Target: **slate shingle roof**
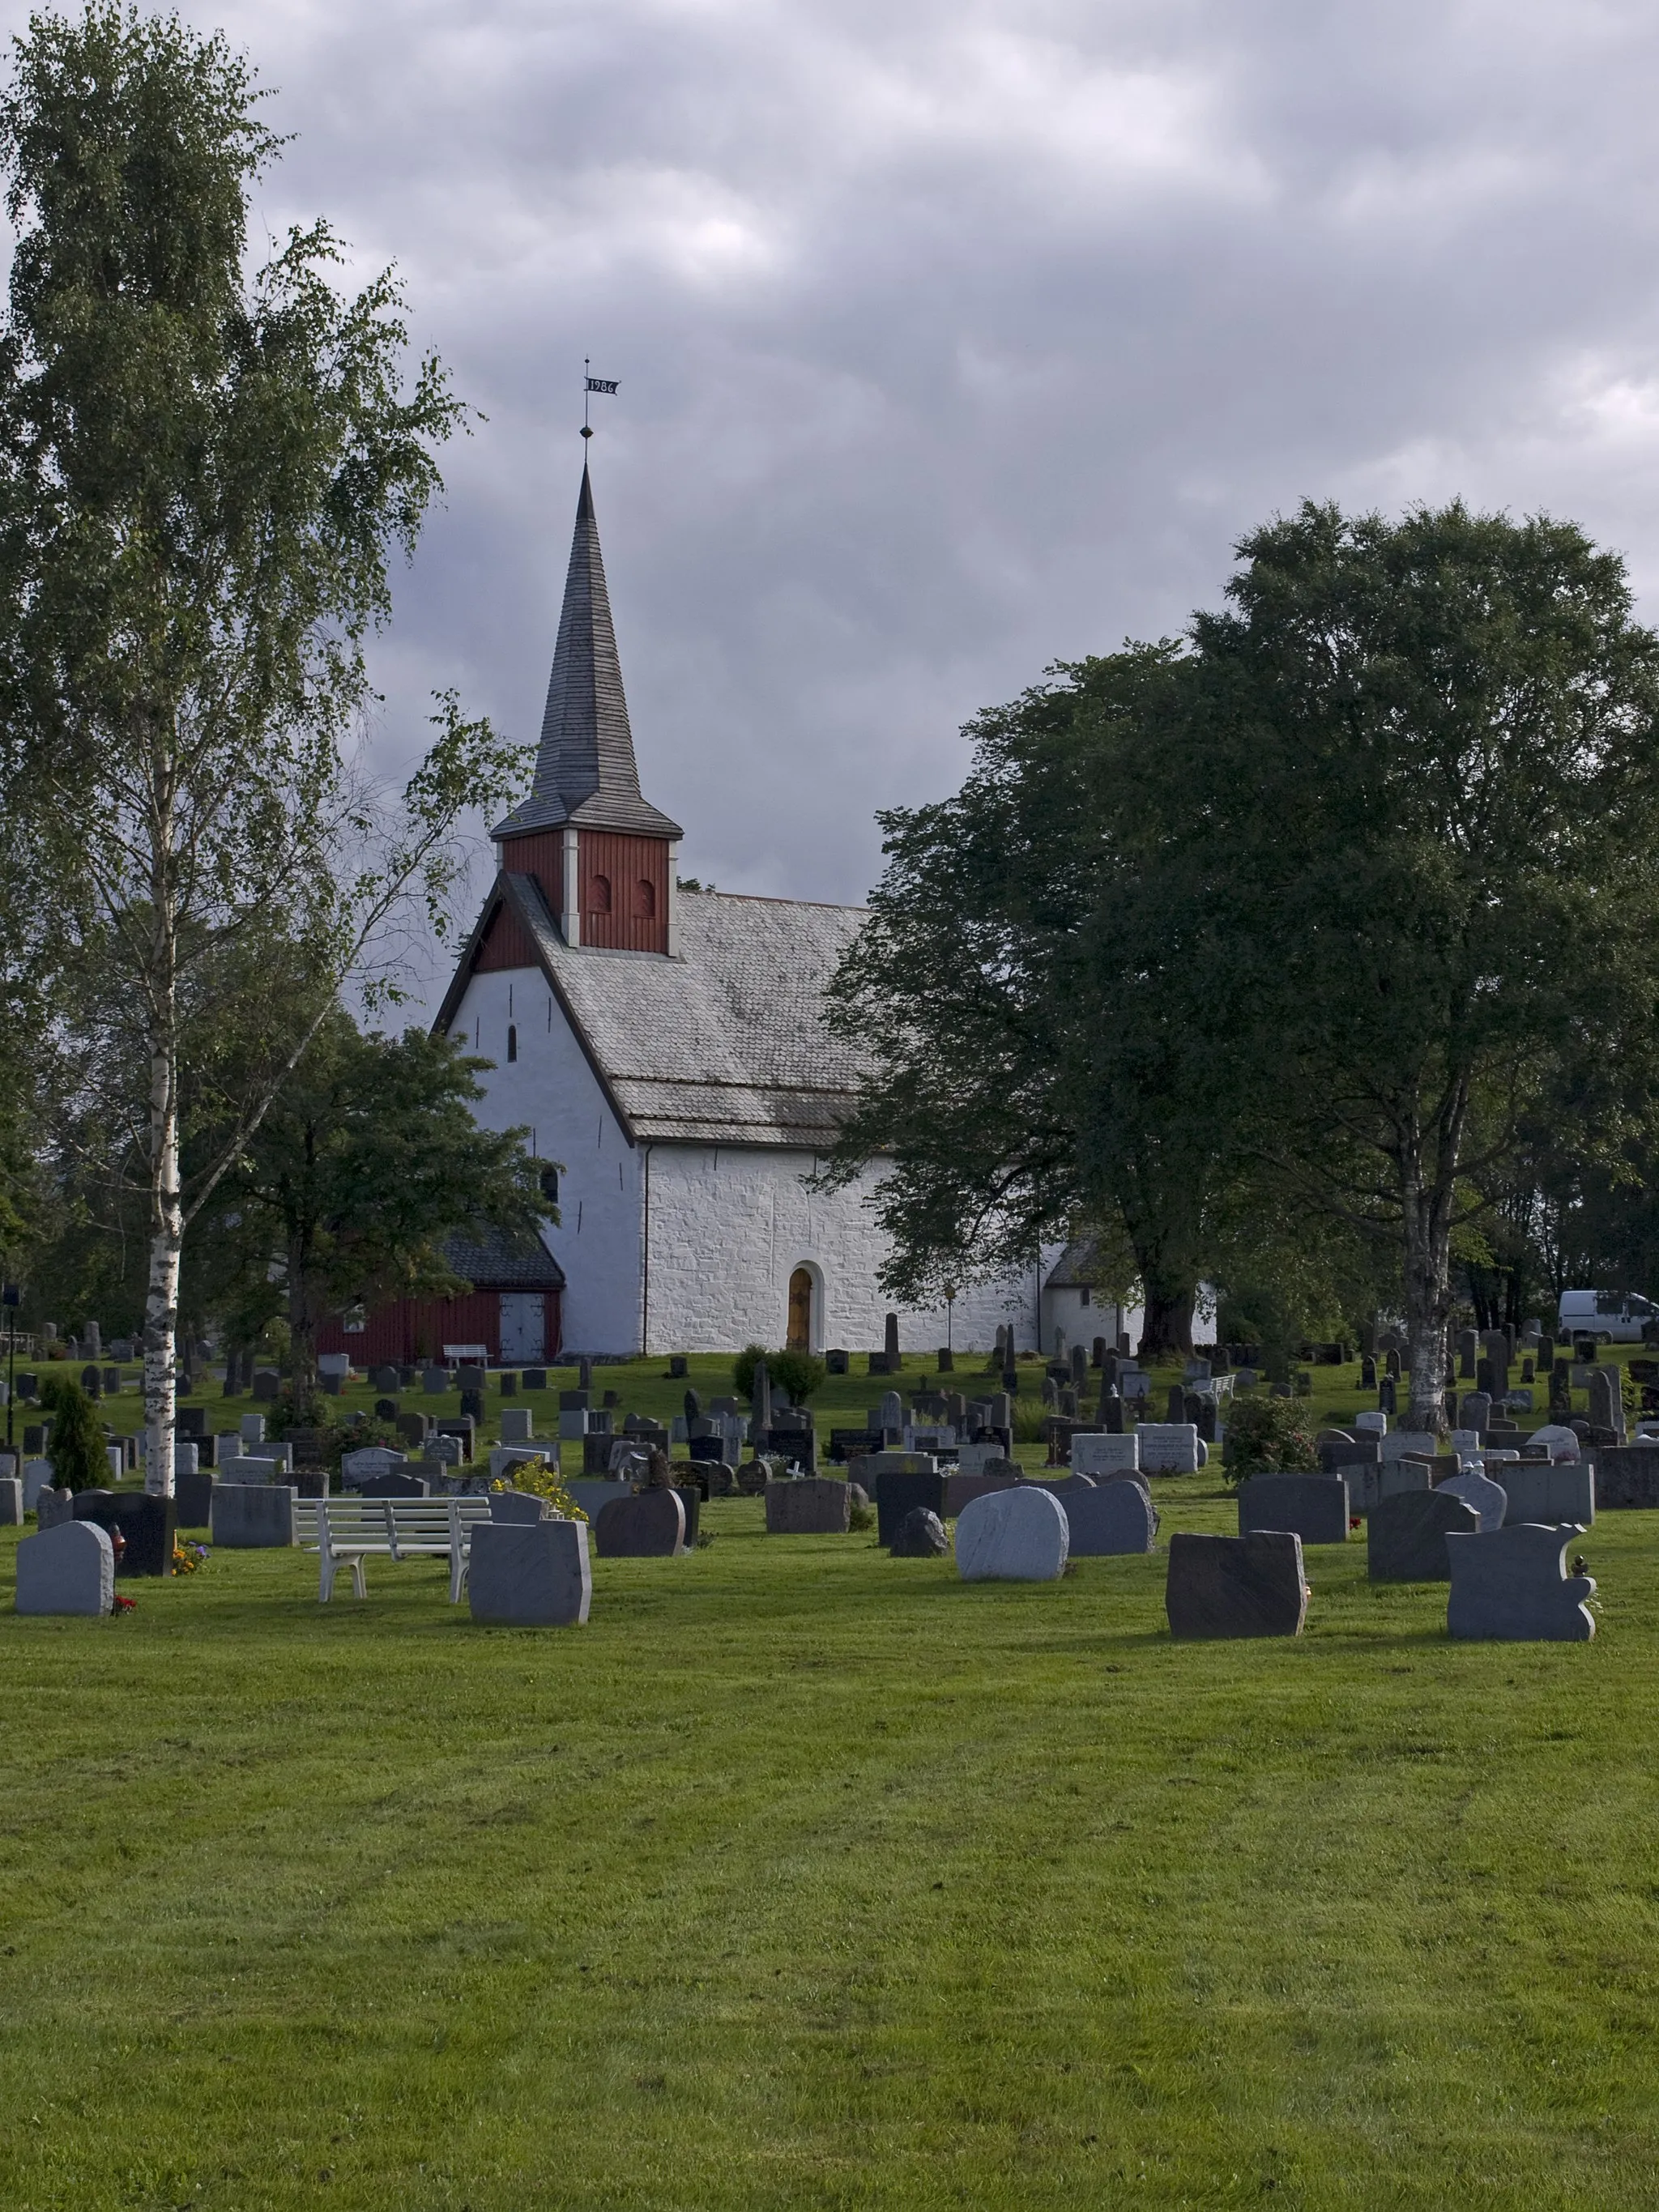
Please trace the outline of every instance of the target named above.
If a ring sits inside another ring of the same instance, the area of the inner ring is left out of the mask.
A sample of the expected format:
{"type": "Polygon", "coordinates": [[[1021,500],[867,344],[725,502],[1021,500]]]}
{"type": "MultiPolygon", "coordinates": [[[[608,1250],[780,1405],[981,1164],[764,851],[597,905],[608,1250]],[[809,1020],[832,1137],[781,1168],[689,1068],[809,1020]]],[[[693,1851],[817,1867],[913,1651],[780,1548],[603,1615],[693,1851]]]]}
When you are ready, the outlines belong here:
{"type": "Polygon", "coordinates": [[[472,1283],[475,1290],[495,1290],[562,1288],[566,1279],[560,1265],[538,1238],[532,1243],[517,1243],[499,1229],[487,1228],[441,1239],[442,1250],[449,1266],[472,1283]]]}
{"type": "MultiPolygon", "coordinates": [[[[678,957],[566,946],[533,878],[502,874],[472,940],[476,949],[499,900],[505,897],[524,924],[541,963],[625,1127],[635,1140],[830,1149],[861,1072],[861,1055],[824,1027],[822,992],[844,947],[864,918],[864,909],[718,893],[678,894],[678,957]]],[[[471,967],[470,948],[438,1018],[441,1027],[453,1020],[471,967]]]]}
{"type": "Polygon", "coordinates": [[[585,465],[535,775],[530,795],[493,833],[497,836],[565,823],[678,839],[680,826],[642,799],[588,474],[585,465]]]}

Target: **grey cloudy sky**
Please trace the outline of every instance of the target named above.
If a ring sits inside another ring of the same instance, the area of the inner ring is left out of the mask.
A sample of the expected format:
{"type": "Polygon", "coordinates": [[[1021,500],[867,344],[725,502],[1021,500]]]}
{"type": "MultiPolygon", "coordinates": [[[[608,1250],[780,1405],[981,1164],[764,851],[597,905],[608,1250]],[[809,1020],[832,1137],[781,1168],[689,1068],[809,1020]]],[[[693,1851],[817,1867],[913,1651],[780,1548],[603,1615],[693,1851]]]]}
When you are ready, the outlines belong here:
{"type": "Polygon", "coordinates": [[[683,866],[732,889],[857,899],[880,866],[872,809],[943,793],[963,769],[963,720],[1036,679],[1048,661],[1173,629],[1220,591],[1238,533],[1305,495],[1391,507],[1461,493],[1480,504],[1569,514],[1628,554],[1647,614],[1659,618],[1659,341],[1655,266],[1659,9],[1587,0],[1316,5],[1304,0],[475,0],[472,5],[189,2],[198,24],[222,23],[277,91],[271,120],[297,137],[261,198],[269,225],[324,210],[351,240],[358,268],[395,258],[409,281],[418,329],[489,420],[448,460],[449,495],[399,591],[396,628],[378,649],[388,763],[418,742],[426,690],[444,683],[524,738],[538,730],[577,483],[581,357],[623,386],[596,406],[595,489],[645,789],[687,826],[683,866]]]}

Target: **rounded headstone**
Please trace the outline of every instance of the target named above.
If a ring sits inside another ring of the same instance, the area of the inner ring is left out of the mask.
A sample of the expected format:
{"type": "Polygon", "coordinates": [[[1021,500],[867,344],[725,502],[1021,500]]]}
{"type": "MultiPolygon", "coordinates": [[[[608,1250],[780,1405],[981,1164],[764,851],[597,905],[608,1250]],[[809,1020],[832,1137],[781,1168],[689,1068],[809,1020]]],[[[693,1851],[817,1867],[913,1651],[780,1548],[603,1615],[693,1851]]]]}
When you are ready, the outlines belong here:
{"type": "Polygon", "coordinates": [[[925,1508],[917,1507],[905,1515],[889,1548],[893,1557],[918,1558],[943,1556],[949,1550],[949,1540],[939,1516],[925,1508]]]}
{"type": "Polygon", "coordinates": [[[956,1544],[958,1572],[963,1580],[1052,1581],[1062,1575],[1068,1554],[1069,1534],[1064,1506],[1048,1490],[1034,1485],[991,1492],[969,1503],[957,1522],[956,1544]]]}

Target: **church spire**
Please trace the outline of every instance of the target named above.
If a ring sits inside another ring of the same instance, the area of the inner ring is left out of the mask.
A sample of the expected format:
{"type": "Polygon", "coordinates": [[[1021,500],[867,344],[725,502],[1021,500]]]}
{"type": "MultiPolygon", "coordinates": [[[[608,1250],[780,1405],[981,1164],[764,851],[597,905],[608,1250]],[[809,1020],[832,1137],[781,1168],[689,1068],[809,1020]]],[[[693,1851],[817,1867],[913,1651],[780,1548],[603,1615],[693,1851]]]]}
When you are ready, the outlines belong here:
{"type": "Polygon", "coordinates": [[[497,837],[564,823],[678,839],[681,829],[641,798],[587,467],[584,464],[563,600],[532,791],[526,799],[492,834],[497,837]]]}

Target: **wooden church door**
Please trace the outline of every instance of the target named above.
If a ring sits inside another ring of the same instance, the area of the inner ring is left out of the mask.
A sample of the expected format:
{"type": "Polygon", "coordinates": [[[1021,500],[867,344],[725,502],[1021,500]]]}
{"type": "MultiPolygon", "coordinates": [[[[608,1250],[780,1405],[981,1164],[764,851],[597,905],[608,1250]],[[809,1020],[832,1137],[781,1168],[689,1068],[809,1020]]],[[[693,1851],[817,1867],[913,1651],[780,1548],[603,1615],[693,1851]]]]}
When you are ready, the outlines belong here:
{"type": "Polygon", "coordinates": [[[799,1267],[792,1274],[789,1285],[787,1348],[793,1351],[811,1351],[812,1279],[809,1269],[799,1267]]]}

